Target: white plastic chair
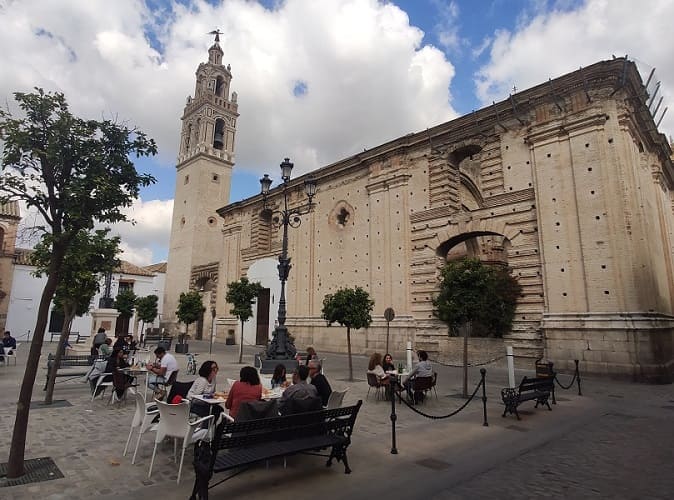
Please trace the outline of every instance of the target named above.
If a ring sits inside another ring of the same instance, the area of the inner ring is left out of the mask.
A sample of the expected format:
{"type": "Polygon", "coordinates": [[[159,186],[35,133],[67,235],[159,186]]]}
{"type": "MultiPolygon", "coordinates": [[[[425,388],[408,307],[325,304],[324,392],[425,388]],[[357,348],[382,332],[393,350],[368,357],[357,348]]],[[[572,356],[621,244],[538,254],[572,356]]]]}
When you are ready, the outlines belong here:
{"type": "Polygon", "coordinates": [[[180,481],[185,451],[190,444],[203,439],[208,435],[208,428],[198,428],[200,424],[212,419],[213,415],[206,416],[193,421],[189,421],[190,402],[186,401],[176,405],[166,403],[155,399],[157,405],[159,410],[160,418],[155,439],[155,443],[149,470],[148,477],[151,477],[152,470],[158,444],[163,441],[165,437],[174,437],[174,461],[176,460],[177,444],[177,438],[183,438],[182,450],[177,480],[178,485],[180,481]]]}
{"type": "Polygon", "coordinates": [[[236,381],[235,379],[227,378],[228,385],[230,390],[236,381]]]}
{"type": "Polygon", "coordinates": [[[349,388],[344,389],[346,390],[340,391],[332,391],[327,402],[326,409],[332,409],[341,407],[344,397],[349,388]]]}
{"type": "Polygon", "coordinates": [[[15,367],[17,363],[17,350],[20,344],[21,343],[17,343],[15,348],[3,348],[4,350],[4,362],[7,367],[9,364],[9,360],[12,359],[14,360],[15,367]],[[11,352],[6,352],[9,351],[11,352]]]}
{"type": "Polygon", "coordinates": [[[138,430],[138,435],[131,464],[135,464],[137,454],[142,435],[152,427],[152,422],[155,416],[158,415],[159,411],[154,402],[150,403],[146,403],[142,394],[138,393],[134,394],[135,402],[135,413],[132,421],[123,456],[126,456],[134,428],[138,430]]]}
{"type": "MultiPolygon", "coordinates": [[[[97,394],[99,388],[102,387],[100,395],[103,396],[105,392],[108,387],[113,387],[112,373],[103,373],[97,376],[97,380],[92,396],[91,401],[93,402],[97,394]],[[111,380],[105,381],[105,377],[109,376],[111,380]]],[[[108,404],[111,403],[109,399],[108,404]]]]}

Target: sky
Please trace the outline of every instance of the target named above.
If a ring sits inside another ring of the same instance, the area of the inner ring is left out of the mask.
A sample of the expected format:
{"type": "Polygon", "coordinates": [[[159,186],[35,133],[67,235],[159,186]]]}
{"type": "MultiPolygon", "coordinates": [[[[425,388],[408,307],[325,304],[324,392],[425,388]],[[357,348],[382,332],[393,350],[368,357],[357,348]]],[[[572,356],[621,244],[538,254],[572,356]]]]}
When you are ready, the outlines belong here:
{"type": "MultiPolygon", "coordinates": [[[[258,193],[263,172],[278,180],[279,163],[287,156],[296,164],[292,175],[302,174],[408,133],[426,129],[508,97],[513,90],[521,90],[601,60],[626,55],[636,62],[645,80],[653,67],[664,98],[660,114],[674,94],[674,39],[671,35],[674,5],[672,0],[411,0],[177,0],[0,0],[0,98],[11,107],[13,93],[38,87],[64,93],[74,113],[85,118],[112,118],[139,128],[158,141],[159,155],[135,162],[139,170],[156,176],[157,182],[143,191],[128,213],[136,224],[119,224],[112,229],[122,237],[123,258],[141,266],[167,259],[175,178],[175,163],[181,125],[180,118],[187,97],[194,94],[195,69],[207,59],[207,50],[214,40],[207,32],[220,28],[224,64],[230,64],[239,108],[231,197],[223,205],[258,193]]],[[[674,108],[664,116],[659,130],[669,136],[674,133],[674,108]]]]}

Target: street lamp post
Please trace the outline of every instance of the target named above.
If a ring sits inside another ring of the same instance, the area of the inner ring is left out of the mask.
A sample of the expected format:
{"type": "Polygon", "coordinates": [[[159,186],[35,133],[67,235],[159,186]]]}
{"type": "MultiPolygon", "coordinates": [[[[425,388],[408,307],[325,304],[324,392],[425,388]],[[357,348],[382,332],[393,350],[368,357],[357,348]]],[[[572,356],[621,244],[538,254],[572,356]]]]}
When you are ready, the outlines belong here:
{"type": "MultiPolygon", "coordinates": [[[[282,243],[282,249],[278,265],[279,277],[281,284],[277,324],[271,341],[266,352],[267,360],[286,360],[293,359],[296,353],[296,348],[289,339],[287,327],[285,325],[287,311],[286,307],[285,286],[291,268],[290,259],[288,255],[288,227],[298,227],[301,223],[300,216],[310,213],[314,207],[313,198],[316,192],[316,182],[310,175],[304,182],[304,189],[309,201],[299,206],[289,207],[288,199],[289,195],[289,183],[292,169],[294,165],[290,162],[288,157],[281,163],[282,195],[283,204],[282,209],[271,211],[272,221],[277,227],[283,228],[282,243]]],[[[260,179],[264,210],[270,210],[267,204],[268,196],[272,182],[267,173],[260,179]]]]}
{"type": "Polygon", "coordinates": [[[211,314],[212,318],[211,331],[209,347],[209,354],[211,354],[214,340],[215,330],[215,324],[216,310],[215,306],[211,306],[211,314]]]}

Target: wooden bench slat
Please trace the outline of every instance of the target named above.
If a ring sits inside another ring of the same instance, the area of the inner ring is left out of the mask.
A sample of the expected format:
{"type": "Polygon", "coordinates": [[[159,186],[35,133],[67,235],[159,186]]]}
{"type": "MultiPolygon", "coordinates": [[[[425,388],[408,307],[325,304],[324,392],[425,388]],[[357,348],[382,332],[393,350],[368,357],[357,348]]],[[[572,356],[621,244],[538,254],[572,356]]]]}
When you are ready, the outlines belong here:
{"type": "MultiPolygon", "coordinates": [[[[212,455],[210,469],[211,473],[228,471],[270,459],[306,452],[331,448],[326,465],[330,465],[333,459],[344,462],[345,472],[350,473],[346,452],[362,401],[358,400],[357,404],[353,406],[239,422],[224,422],[217,428],[211,448],[212,455]]],[[[210,475],[204,476],[195,465],[196,476],[194,492],[200,491],[203,496],[207,492],[210,475]]],[[[221,482],[230,478],[226,477],[221,482]]]]}
{"type": "Polygon", "coordinates": [[[520,404],[526,401],[536,401],[535,409],[540,405],[546,405],[551,412],[551,408],[549,404],[548,399],[554,390],[554,377],[538,377],[532,378],[528,377],[524,377],[517,389],[507,388],[502,389],[501,393],[505,408],[502,417],[505,417],[507,413],[515,414],[518,420],[520,420],[519,414],[516,409],[520,404]]]}

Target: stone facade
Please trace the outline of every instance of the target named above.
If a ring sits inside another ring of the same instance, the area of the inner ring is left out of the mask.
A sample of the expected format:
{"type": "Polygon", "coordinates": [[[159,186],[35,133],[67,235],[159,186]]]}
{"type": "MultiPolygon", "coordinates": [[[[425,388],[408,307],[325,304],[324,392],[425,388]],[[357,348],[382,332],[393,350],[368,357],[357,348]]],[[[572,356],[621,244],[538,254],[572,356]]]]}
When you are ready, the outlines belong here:
{"type": "MultiPolygon", "coordinates": [[[[345,350],[345,334],[320,319],[323,296],[345,286],[362,286],[375,299],[375,320],[369,330],[352,333],[354,352],[384,350],[386,331],[383,309],[393,306],[397,317],[391,325],[392,350],[400,352],[407,340],[450,359],[456,344],[447,340],[446,327],[433,318],[432,299],[438,288],[439,270],[446,260],[465,255],[508,264],[523,287],[512,332],[505,339],[520,356],[551,358],[558,367],[571,367],[577,358],[585,371],[660,381],[669,380],[673,371],[674,285],[672,246],[674,181],[670,145],[656,127],[647,108],[648,95],[634,63],[620,58],[598,63],[511,96],[507,100],[422,132],[405,136],[312,172],[318,183],[315,211],[303,217],[301,227],[289,231],[289,253],[294,263],[287,286],[288,326],[299,346],[313,344],[323,350],[345,350]]],[[[216,252],[205,238],[182,242],[203,256],[186,267],[180,286],[166,286],[171,300],[190,283],[186,276],[198,265],[217,265],[220,287],[245,275],[272,291],[261,308],[271,308],[267,326],[252,318],[244,339],[260,343],[259,330],[272,330],[279,281],[272,271],[282,241],[258,195],[219,209],[221,233],[216,252]]],[[[221,293],[208,298],[217,310],[218,337],[235,324],[221,293]]],[[[302,177],[290,181],[291,204],[303,203],[302,177]]],[[[176,209],[202,215],[204,202],[184,208],[177,192],[176,209]]],[[[280,189],[271,190],[268,202],[279,204],[280,189]]],[[[207,172],[210,167],[204,160],[197,167],[207,172]]]]}
{"type": "Polygon", "coordinates": [[[0,331],[4,332],[6,326],[12,286],[14,270],[15,247],[17,235],[17,231],[20,220],[20,212],[18,202],[10,202],[5,204],[0,204],[0,331]]]}

